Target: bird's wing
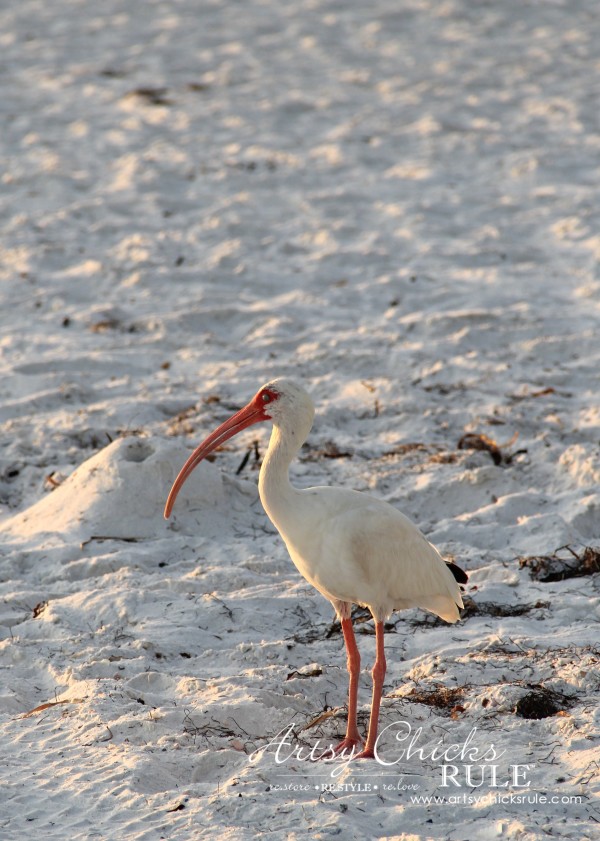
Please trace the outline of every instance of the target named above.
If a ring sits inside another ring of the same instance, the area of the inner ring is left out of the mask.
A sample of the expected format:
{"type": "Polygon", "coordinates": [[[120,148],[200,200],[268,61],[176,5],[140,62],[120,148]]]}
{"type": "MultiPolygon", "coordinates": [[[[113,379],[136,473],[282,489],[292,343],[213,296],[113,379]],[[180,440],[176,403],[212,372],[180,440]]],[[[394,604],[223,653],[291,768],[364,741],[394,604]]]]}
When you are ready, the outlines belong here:
{"type": "Polygon", "coordinates": [[[458,621],[459,615],[457,607],[463,607],[459,587],[447,565],[437,550],[411,521],[387,503],[357,494],[363,501],[355,506],[351,505],[330,519],[324,547],[328,567],[337,577],[337,589],[342,599],[368,605],[374,613],[386,616],[393,610],[417,606],[430,611],[450,622],[458,621]],[[337,562],[330,555],[339,553],[337,562]]]}

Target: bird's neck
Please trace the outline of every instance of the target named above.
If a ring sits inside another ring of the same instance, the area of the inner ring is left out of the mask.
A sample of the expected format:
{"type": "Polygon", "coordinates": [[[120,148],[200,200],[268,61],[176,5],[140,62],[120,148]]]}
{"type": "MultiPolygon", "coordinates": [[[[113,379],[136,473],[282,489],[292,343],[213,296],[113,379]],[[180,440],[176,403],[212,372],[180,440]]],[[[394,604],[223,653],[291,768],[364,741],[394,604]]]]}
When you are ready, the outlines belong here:
{"type": "Polygon", "coordinates": [[[285,531],[287,517],[293,512],[294,504],[294,499],[299,492],[291,485],[289,478],[289,467],[290,463],[299,450],[304,440],[297,431],[285,429],[285,435],[280,428],[274,425],[271,436],[268,450],[263,461],[259,477],[258,489],[262,504],[267,514],[273,523],[280,532],[285,531]]]}

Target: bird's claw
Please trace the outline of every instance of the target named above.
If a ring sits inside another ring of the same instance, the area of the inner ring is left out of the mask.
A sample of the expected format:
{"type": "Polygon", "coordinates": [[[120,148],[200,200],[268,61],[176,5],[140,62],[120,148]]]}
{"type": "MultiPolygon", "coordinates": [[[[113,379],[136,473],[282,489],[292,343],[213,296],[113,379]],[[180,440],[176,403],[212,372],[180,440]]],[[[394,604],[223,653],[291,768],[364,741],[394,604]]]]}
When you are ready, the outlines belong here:
{"type": "Polygon", "coordinates": [[[353,756],[356,747],[362,745],[362,739],[358,736],[356,737],[345,737],[334,749],[334,754],[337,756],[342,755],[349,750],[351,754],[350,758],[356,758],[353,756]]]}
{"type": "Polygon", "coordinates": [[[365,749],[355,756],[354,755],[353,759],[373,759],[375,758],[374,751],[365,749]]]}

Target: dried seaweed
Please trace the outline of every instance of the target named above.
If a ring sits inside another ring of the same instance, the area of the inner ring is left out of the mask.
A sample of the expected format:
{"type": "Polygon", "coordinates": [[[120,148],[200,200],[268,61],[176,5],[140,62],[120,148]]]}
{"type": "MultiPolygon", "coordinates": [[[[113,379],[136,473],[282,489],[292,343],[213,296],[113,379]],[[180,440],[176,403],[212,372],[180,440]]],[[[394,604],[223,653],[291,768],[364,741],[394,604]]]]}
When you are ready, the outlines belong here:
{"type": "Polygon", "coordinates": [[[21,715],[20,718],[29,718],[39,713],[55,707],[70,704],[82,703],[85,699],[81,698],[74,698],[72,699],[66,699],[43,703],[31,710],[21,715]]]}
{"type": "Polygon", "coordinates": [[[262,459],[259,447],[259,439],[254,439],[251,444],[236,471],[235,475],[240,475],[248,463],[252,454],[254,455],[252,469],[258,469],[261,465],[262,459]]]}
{"type": "Polygon", "coordinates": [[[330,708],[320,713],[306,724],[301,727],[299,731],[304,731],[308,729],[311,729],[332,717],[336,717],[340,712],[342,708],[330,708]]]}
{"type": "Polygon", "coordinates": [[[138,87],[124,95],[127,97],[135,97],[145,101],[146,104],[157,106],[168,106],[173,104],[173,100],[168,98],[166,95],[169,89],[165,87],[138,87]]]}
{"type": "Polygon", "coordinates": [[[521,569],[528,568],[532,579],[545,583],[565,580],[571,578],[587,576],[600,572],[600,549],[590,546],[586,547],[579,553],[574,551],[570,546],[566,545],[558,548],[554,553],[548,555],[519,557],[519,565],[521,569]],[[557,553],[567,551],[571,557],[562,557],[557,553]]]}
{"type": "Polygon", "coordinates": [[[217,721],[213,720],[209,723],[201,725],[196,725],[187,709],[184,713],[183,729],[185,733],[191,735],[194,740],[199,736],[206,738],[212,737],[229,738],[236,737],[239,733],[217,721]]]}
{"type": "Polygon", "coordinates": [[[306,667],[303,669],[290,672],[286,677],[286,681],[294,679],[305,679],[322,675],[323,671],[321,667],[316,666],[312,668],[306,667]]]}
{"type": "Polygon", "coordinates": [[[44,489],[50,491],[54,490],[58,487],[64,482],[65,478],[64,474],[56,471],[52,471],[44,477],[44,489]]]}
{"type": "Polygon", "coordinates": [[[556,691],[540,685],[534,687],[517,701],[514,711],[516,715],[522,718],[538,720],[543,718],[547,718],[562,712],[574,704],[574,698],[565,695],[556,691]]]}
{"type": "Polygon", "coordinates": [[[519,435],[517,431],[510,440],[504,444],[500,445],[488,436],[484,434],[472,433],[467,433],[461,437],[458,443],[458,449],[482,450],[489,452],[494,464],[499,466],[503,464],[510,464],[516,454],[526,452],[526,450],[519,450],[510,454],[503,451],[503,450],[513,445],[519,435]]]}
{"type": "Polygon", "coordinates": [[[508,617],[512,617],[528,615],[535,610],[550,608],[549,602],[539,600],[534,603],[521,603],[512,605],[489,602],[478,602],[470,598],[464,598],[464,611],[460,613],[463,620],[473,616],[508,617]]]}
{"type": "Polygon", "coordinates": [[[417,454],[417,460],[432,464],[450,464],[455,463],[458,459],[456,452],[445,450],[437,445],[418,442],[406,442],[408,443],[398,444],[382,453],[382,458],[398,457],[403,458],[411,456],[413,454],[417,454]]]}
{"type": "Polygon", "coordinates": [[[195,425],[189,420],[198,415],[198,409],[197,405],[192,405],[177,413],[174,417],[169,420],[166,431],[166,434],[170,436],[178,436],[184,434],[190,434],[196,431],[195,425]]]}
{"type": "Polygon", "coordinates": [[[42,615],[45,609],[48,605],[48,601],[41,601],[35,605],[32,612],[32,618],[36,619],[37,618],[42,615]]]}
{"type": "MultiPolygon", "coordinates": [[[[466,620],[478,616],[487,616],[497,618],[529,615],[536,610],[546,609],[550,607],[549,602],[539,600],[535,603],[503,604],[486,601],[476,601],[469,597],[463,597],[464,609],[461,613],[461,619],[466,620]]],[[[441,626],[446,627],[446,623],[437,617],[430,614],[420,615],[409,621],[412,626],[441,626]]]]}
{"type": "Polygon", "coordinates": [[[442,714],[454,717],[465,709],[462,705],[467,687],[447,687],[442,684],[438,684],[432,688],[426,689],[413,688],[406,698],[411,702],[423,704],[439,710],[442,714]]]}
{"type": "Polygon", "coordinates": [[[301,450],[300,460],[308,462],[318,461],[324,458],[327,459],[352,458],[354,454],[351,450],[346,450],[342,449],[332,440],[327,440],[320,446],[313,446],[306,443],[301,450]]]}
{"type": "Polygon", "coordinates": [[[425,451],[429,452],[431,448],[426,445],[426,444],[418,442],[409,442],[402,444],[395,445],[391,450],[386,450],[383,454],[384,457],[393,456],[403,456],[416,451],[425,451]]]}
{"type": "MultiPolygon", "coordinates": [[[[305,622],[306,631],[295,633],[293,637],[294,642],[301,644],[310,644],[337,636],[342,634],[341,623],[337,619],[328,625],[322,624],[318,625],[314,625],[311,621],[305,622]]],[[[352,609],[351,617],[354,623],[358,625],[368,622],[373,618],[369,609],[354,605],[352,609]]],[[[385,630],[391,630],[396,626],[392,623],[386,623],[385,630]]],[[[370,633],[365,630],[364,633],[370,633]]]]}

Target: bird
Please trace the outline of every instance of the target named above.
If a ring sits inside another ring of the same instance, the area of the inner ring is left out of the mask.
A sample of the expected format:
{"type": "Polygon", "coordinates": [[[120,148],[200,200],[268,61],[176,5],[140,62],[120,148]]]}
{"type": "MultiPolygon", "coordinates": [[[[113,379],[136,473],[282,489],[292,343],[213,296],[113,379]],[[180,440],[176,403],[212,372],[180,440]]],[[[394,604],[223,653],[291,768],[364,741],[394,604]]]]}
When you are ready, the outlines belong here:
{"type": "Polygon", "coordinates": [[[459,584],[465,584],[469,577],[457,564],[446,561],[412,521],[389,503],[359,491],[337,487],[321,486],[298,489],[289,480],[289,465],[309,436],[316,409],[306,389],[288,377],[278,377],[262,386],[248,404],[215,429],[190,455],[174,481],[166,502],[164,516],[168,519],[184,483],[198,464],[226,441],[252,425],[263,422],[272,423],[270,442],[259,473],[258,490],[265,512],[279,533],[296,568],[304,578],[332,604],[341,625],[347,656],[349,678],[347,727],[345,736],[333,750],[334,755],[356,759],[374,759],[377,743],[380,707],[386,668],[384,641],[384,623],[393,611],[417,607],[433,613],[450,624],[458,621],[463,604],[459,584]],[[370,718],[365,743],[357,727],[358,686],[361,660],[354,633],[351,612],[354,604],[369,608],[374,620],[376,656],[372,671],[372,697],[370,718]]]}

